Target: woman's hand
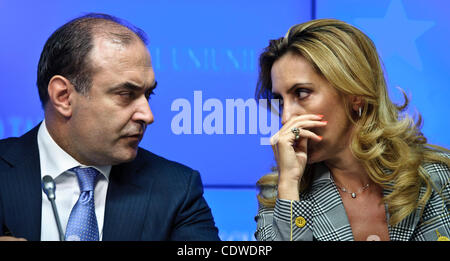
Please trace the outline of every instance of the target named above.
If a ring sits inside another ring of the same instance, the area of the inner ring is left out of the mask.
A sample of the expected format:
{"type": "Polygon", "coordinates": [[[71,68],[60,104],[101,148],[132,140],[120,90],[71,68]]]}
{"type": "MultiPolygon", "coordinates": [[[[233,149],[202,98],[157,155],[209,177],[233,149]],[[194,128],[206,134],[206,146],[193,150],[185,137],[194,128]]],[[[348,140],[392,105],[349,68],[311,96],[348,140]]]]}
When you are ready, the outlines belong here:
{"type": "Polygon", "coordinates": [[[308,130],[308,129],[326,126],[327,122],[322,120],[323,116],[321,115],[307,114],[302,116],[293,117],[287,122],[283,126],[275,135],[271,137],[271,142],[277,163],[279,176],[278,187],[278,199],[299,200],[299,192],[298,187],[306,166],[307,160],[307,151],[308,139],[312,139],[316,141],[321,141],[323,138],[308,130]],[[299,128],[299,133],[298,134],[299,138],[296,140],[296,136],[293,131],[294,128],[299,128]]]}

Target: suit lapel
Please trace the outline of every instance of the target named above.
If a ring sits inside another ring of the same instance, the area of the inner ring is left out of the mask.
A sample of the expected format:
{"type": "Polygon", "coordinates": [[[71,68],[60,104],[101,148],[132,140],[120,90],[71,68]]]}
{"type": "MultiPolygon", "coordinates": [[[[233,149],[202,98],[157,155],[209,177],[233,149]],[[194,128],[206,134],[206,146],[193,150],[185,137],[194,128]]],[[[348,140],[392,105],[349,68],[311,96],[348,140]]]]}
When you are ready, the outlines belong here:
{"type": "Polygon", "coordinates": [[[40,167],[39,152],[37,142],[37,134],[40,124],[39,125],[18,139],[16,144],[3,155],[4,159],[11,164],[11,169],[5,176],[5,184],[9,184],[6,189],[7,193],[2,196],[8,197],[3,200],[4,203],[5,221],[7,226],[15,236],[20,236],[28,239],[34,241],[40,240],[41,228],[41,212],[42,200],[40,167]]]}
{"type": "Polygon", "coordinates": [[[140,240],[143,228],[148,202],[150,198],[149,195],[153,182],[151,175],[143,175],[142,165],[138,159],[129,163],[114,166],[111,171],[106,200],[103,234],[103,241],[111,241],[120,240],[133,241],[140,240]]]}

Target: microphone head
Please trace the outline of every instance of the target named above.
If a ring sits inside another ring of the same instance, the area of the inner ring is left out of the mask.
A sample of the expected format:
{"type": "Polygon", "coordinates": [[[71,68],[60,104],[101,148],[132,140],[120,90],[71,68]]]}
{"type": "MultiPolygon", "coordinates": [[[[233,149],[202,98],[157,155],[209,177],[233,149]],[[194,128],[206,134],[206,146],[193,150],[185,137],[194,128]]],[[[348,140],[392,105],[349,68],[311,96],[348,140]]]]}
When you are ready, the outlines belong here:
{"type": "Polygon", "coordinates": [[[55,183],[52,177],[48,175],[47,175],[43,177],[42,182],[42,188],[49,200],[51,200],[55,199],[55,187],[56,189],[55,183]]]}

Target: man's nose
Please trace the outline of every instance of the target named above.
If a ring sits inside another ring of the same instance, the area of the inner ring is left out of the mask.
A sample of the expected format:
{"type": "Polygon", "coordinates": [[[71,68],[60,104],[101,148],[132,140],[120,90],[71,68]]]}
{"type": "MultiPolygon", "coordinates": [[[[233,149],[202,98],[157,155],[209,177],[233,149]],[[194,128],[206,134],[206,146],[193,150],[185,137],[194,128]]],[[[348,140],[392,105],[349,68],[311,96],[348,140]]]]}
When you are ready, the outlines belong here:
{"type": "Polygon", "coordinates": [[[133,116],[133,120],[136,121],[142,122],[146,125],[150,124],[154,122],[154,117],[149,104],[148,100],[144,97],[138,101],[137,108],[133,116]]]}

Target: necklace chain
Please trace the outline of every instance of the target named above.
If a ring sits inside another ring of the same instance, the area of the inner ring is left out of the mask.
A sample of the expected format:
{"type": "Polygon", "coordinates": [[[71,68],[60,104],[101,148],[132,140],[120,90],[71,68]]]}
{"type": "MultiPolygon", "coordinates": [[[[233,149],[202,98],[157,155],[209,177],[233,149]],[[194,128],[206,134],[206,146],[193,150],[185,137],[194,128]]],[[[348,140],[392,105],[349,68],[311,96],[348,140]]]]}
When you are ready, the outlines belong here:
{"type": "Polygon", "coordinates": [[[369,183],[367,183],[367,184],[360,188],[359,188],[357,192],[352,192],[348,191],[345,187],[337,186],[341,191],[346,193],[350,194],[353,199],[356,198],[358,192],[359,193],[360,193],[364,191],[369,187],[369,183]]]}

